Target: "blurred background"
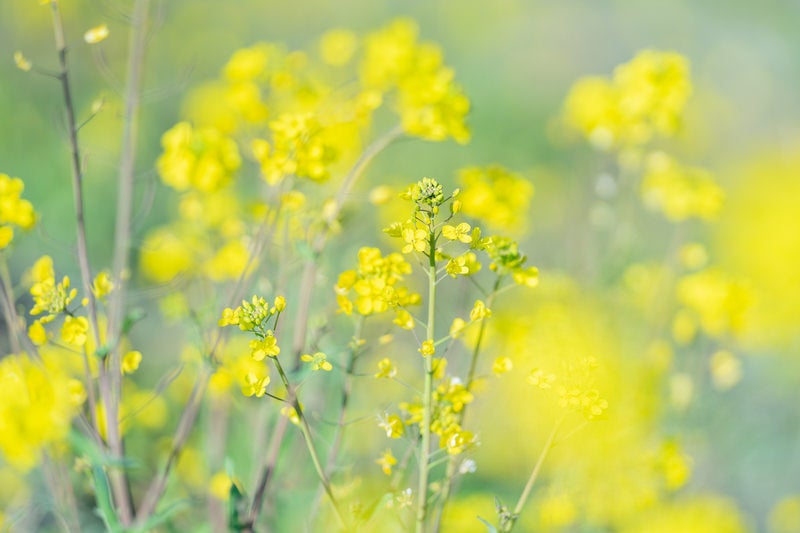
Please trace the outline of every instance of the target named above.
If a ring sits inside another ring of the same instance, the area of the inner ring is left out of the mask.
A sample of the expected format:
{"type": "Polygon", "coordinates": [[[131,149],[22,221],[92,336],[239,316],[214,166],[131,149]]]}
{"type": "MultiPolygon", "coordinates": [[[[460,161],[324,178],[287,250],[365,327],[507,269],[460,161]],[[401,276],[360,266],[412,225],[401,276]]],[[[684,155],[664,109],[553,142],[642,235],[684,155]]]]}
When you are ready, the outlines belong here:
{"type": "MultiPolygon", "coordinates": [[[[527,415],[514,413],[508,406],[540,405],[525,380],[528,370],[561,353],[591,353],[607,363],[608,401],[633,412],[621,418],[597,422],[553,453],[528,527],[556,531],[693,531],[679,524],[681,515],[709,525],[704,531],[800,531],[800,413],[797,390],[800,379],[800,73],[800,2],[727,0],[611,1],[325,1],[201,0],[154,1],[157,18],[148,49],[137,166],[139,198],[153,198],[147,217],[137,218],[138,238],[170,216],[171,200],[154,171],[162,134],[179,120],[189,89],[217,76],[234,50],[260,41],[283,42],[291,49],[311,49],[325,30],[342,26],[363,34],[403,15],[419,21],[421,38],[439,43],[472,105],[470,144],[401,142],[379,156],[351,200],[366,205],[369,188],[382,183],[403,183],[431,175],[452,186],[459,167],[498,163],[524,175],[536,187],[521,245],[541,272],[541,286],[521,299],[498,302],[497,313],[507,316],[491,342],[514,359],[520,375],[508,383],[489,380],[475,418],[494,422],[482,429],[482,446],[473,453],[479,469],[464,480],[460,501],[470,519],[453,531],[481,531],[473,515],[493,515],[493,494],[514,498],[550,429],[527,415]],[[715,223],[685,222],[680,229],[637,205],[635,214],[624,212],[616,159],[565,133],[559,121],[565,97],[575,80],[587,75],[610,76],[616,66],[646,48],[678,52],[690,60],[693,88],[680,133],[665,145],[685,163],[709,169],[725,192],[725,206],[715,223]],[[752,298],[743,327],[717,343],[703,341],[669,349],[671,356],[657,356],[644,333],[654,301],[638,309],[635,296],[651,282],[632,281],[631,266],[668,264],[676,242],[702,242],[712,263],[747,286],[752,298]],[[644,464],[669,464],[669,442],[675,442],[689,475],[653,507],[654,482],[638,474],[644,464]],[[721,347],[733,353],[742,374],[732,386],[715,386],[709,358],[721,347]],[[656,516],[674,521],[658,529],[656,516]]],[[[29,0],[3,0],[0,9],[0,171],[25,180],[27,196],[42,216],[34,238],[20,242],[10,265],[15,279],[46,249],[69,274],[74,241],[71,196],[68,153],[59,89],[55,81],[16,69],[11,55],[18,49],[38,67],[56,66],[49,9],[29,0]]],[[[86,159],[89,244],[94,265],[107,266],[111,258],[116,177],[127,32],[124,1],[79,0],[62,2],[67,30],[76,44],[70,54],[76,106],[84,117],[99,96],[107,108],[80,133],[86,159]],[[99,48],[82,45],[82,32],[106,22],[112,34],[99,48]]],[[[347,240],[344,256],[354,258],[358,245],[383,243],[377,216],[374,227],[360,229],[360,238],[347,240]]],[[[139,343],[159,343],[144,333],[139,343]]],[[[134,280],[143,292],[147,282],[134,280]]]]}

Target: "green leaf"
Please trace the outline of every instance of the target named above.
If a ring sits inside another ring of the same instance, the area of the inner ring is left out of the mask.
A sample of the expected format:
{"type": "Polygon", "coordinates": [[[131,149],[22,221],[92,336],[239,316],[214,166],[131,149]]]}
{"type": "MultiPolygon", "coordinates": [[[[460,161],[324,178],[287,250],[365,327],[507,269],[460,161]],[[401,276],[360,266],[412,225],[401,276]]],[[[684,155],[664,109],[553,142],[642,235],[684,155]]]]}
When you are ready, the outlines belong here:
{"type": "Polygon", "coordinates": [[[94,464],[91,469],[93,478],[95,495],[98,506],[96,510],[97,513],[103,521],[108,531],[115,533],[122,533],[123,529],[119,522],[111,500],[110,489],[105,471],[99,465],[94,464]]]}

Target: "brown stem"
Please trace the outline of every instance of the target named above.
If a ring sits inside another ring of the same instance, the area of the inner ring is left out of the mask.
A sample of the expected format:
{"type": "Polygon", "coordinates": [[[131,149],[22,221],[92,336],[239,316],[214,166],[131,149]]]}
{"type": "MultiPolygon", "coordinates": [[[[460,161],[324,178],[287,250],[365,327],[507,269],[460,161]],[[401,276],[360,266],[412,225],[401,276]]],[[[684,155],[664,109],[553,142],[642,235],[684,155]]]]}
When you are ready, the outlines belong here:
{"type": "MultiPolygon", "coordinates": [[[[61,84],[66,113],[69,142],[71,149],[71,168],[76,222],[77,244],[77,256],[83,288],[88,304],[89,317],[93,332],[96,349],[100,350],[102,346],[98,322],[96,300],[92,290],[92,276],[88,253],[84,212],[83,177],[77,127],[71,90],[67,60],[67,48],[62,17],[56,0],[51,2],[55,42],[58,54],[60,70],[57,77],[61,84]]],[[[106,421],[107,439],[112,456],[121,460],[124,451],[118,424],[117,404],[108,381],[108,375],[101,370],[100,375],[100,390],[106,410],[106,421]]],[[[125,471],[120,469],[112,469],[109,475],[115,502],[118,508],[120,520],[124,526],[130,525],[133,518],[133,508],[125,471]]]]}
{"type": "Polygon", "coordinates": [[[185,444],[188,439],[202,404],[202,400],[210,375],[210,370],[206,368],[196,381],[178,424],[172,447],[168,456],[165,466],[153,480],[146,491],[137,514],[137,524],[141,525],[154,513],[157,505],[165,489],[168,478],[172,468],[179,458],[185,444]]]}
{"type": "Polygon", "coordinates": [[[4,309],[3,313],[5,320],[9,338],[11,351],[14,353],[21,353],[19,323],[13,303],[13,297],[8,289],[4,279],[0,283],[0,298],[4,309]]]}
{"type": "Polygon", "coordinates": [[[266,490],[274,474],[282,442],[288,427],[288,417],[283,416],[279,416],[269,446],[267,454],[267,458],[260,472],[250,511],[248,523],[254,525],[260,514],[264,504],[266,490]]]}
{"type": "Polygon", "coordinates": [[[136,0],[130,22],[131,26],[127,78],[125,93],[121,150],[119,174],[112,277],[115,287],[109,298],[108,322],[106,337],[113,348],[109,356],[109,363],[113,406],[112,410],[117,412],[121,393],[121,358],[119,341],[126,291],[130,244],[136,145],[142,74],[146,43],[146,23],[148,18],[149,0],[136,0]]]}

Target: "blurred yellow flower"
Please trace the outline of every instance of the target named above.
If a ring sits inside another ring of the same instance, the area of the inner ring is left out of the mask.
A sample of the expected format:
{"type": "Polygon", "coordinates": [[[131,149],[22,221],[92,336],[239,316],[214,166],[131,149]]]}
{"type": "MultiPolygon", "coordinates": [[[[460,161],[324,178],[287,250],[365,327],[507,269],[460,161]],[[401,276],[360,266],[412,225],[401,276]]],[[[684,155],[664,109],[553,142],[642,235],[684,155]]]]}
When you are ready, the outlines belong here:
{"type": "Polygon", "coordinates": [[[100,42],[106,39],[109,35],[109,30],[106,24],[102,24],[87,30],[84,34],[84,41],[90,44],[95,44],[100,42]]]}
{"type": "Polygon", "coordinates": [[[138,369],[142,359],[142,353],[136,350],[132,350],[125,353],[122,359],[121,365],[121,369],[123,374],[131,374],[138,369]]]}
{"type": "Polygon", "coordinates": [[[32,70],[32,63],[24,57],[21,51],[14,51],[14,61],[16,66],[21,70],[26,72],[32,70]]]}

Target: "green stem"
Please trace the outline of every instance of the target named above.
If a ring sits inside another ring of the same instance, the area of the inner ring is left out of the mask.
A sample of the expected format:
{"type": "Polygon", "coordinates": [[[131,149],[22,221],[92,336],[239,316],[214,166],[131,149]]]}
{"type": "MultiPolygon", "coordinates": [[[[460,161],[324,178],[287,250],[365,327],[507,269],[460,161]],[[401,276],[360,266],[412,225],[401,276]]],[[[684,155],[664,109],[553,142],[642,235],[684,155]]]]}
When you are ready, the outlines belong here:
{"type": "Polygon", "coordinates": [[[300,422],[299,426],[305,441],[314,466],[321,483],[332,504],[336,515],[342,528],[347,530],[347,523],[342,512],[339,504],[333,493],[331,486],[322,466],[320,459],[313,442],[310,428],[306,417],[294,390],[291,385],[281,364],[277,357],[272,357],[273,361],[280,376],[282,382],[287,391],[287,400],[294,408],[298,416],[300,422]]]}
{"type": "MultiPolygon", "coordinates": [[[[416,533],[422,533],[426,532],[426,522],[428,511],[428,502],[427,498],[430,462],[431,433],[433,374],[433,355],[426,355],[425,360],[425,378],[423,404],[423,420],[420,430],[421,436],[419,470],[418,501],[416,523],[416,533]]],[[[436,261],[435,257],[436,243],[436,233],[431,229],[429,239],[428,297],[428,312],[426,336],[428,341],[433,341],[435,335],[434,322],[436,295],[436,261]]]]}
{"type": "Polygon", "coordinates": [[[519,498],[512,514],[502,531],[507,532],[511,532],[517,520],[529,497],[535,482],[538,476],[545,459],[553,445],[559,429],[564,419],[563,415],[555,424],[539,456],[535,465],[519,498]]]}
{"type": "MultiPolygon", "coordinates": [[[[455,475],[458,456],[453,454],[449,459],[442,488],[438,514],[437,515],[434,531],[438,531],[440,527],[441,522],[448,500],[450,496],[455,475]]],[[[473,384],[477,367],[477,363],[486,328],[487,318],[481,320],[474,349],[472,355],[466,383],[467,390],[470,390],[473,384]]],[[[495,281],[492,291],[487,298],[486,306],[490,309],[499,290],[500,284],[503,278],[498,276],[495,281]]],[[[457,416],[458,425],[462,423],[468,406],[466,404],[457,416]]]]}
{"type": "Polygon", "coordinates": [[[343,435],[347,411],[352,394],[353,379],[356,361],[359,355],[359,347],[358,342],[362,337],[366,316],[361,316],[358,320],[354,334],[354,342],[352,347],[348,354],[348,358],[346,366],[342,391],[339,416],[329,455],[327,459],[326,472],[329,477],[335,466],[343,435]]]}

